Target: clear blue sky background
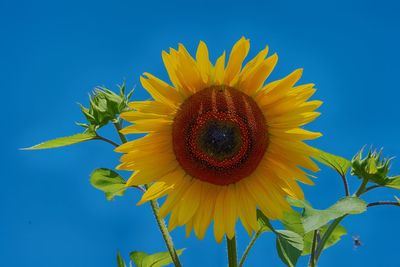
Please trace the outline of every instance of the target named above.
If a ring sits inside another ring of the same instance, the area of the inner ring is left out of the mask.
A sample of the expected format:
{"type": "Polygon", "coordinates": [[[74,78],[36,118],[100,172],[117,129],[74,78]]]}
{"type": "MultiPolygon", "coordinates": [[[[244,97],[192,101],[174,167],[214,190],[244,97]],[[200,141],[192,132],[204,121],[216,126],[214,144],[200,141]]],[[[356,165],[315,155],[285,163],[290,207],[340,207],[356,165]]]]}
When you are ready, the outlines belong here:
{"type": "MultiPolygon", "coordinates": [[[[114,266],[117,249],[126,257],[129,251],[139,250],[151,253],[165,250],[148,205],[135,207],[140,194],[132,190],[124,197],[111,202],[106,201],[102,193],[91,187],[88,180],[90,172],[97,167],[115,167],[120,156],[114,153],[111,146],[97,141],[57,150],[41,151],[22,151],[16,150],[45,140],[81,131],[73,122],[84,120],[75,102],[87,103],[87,94],[95,85],[104,85],[112,88],[125,79],[130,87],[138,84],[140,74],[147,71],[166,79],[166,72],[162,66],[161,51],[182,42],[193,52],[200,39],[207,42],[213,59],[243,35],[251,39],[251,56],[269,43],[271,50],[279,53],[280,59],[272,78],[280,78],[299,66],[305,69],[302,82],[314,82],[319,90],[314,97],[323,100],[322,116],[308,128],[323,132],[324,136],[312,144],[331,152],[350,157],[365,144],[384,146],[387,156],[400,156],[399,131],[400,15],[400,7],[397,1],[250,1],[180,1],[46,1],[0,0],[0,84],[2,100],[2,139],[0,222],[0,265],[11,267],[34,266],[114,266]]],[[[344,223],[349,233],[340,244],[326,251],[319,264],[324,267],[347,266],[399,266],[398,251],[400,209],[393,207],[370,208],[367,213],[346,219],[344,223]],[[351,235],[359,235],[365,245],[354,251],[351,235]]],[[[186,239],[182,228],[172,232],[177,248],[187,247],[182,259],[185,266],[226,266],[225,246],[214,242],[211,230],[202,242],[193,237],[186,239]]],[[[315,186],[305,188],[307,198],[318,208],[326,208],[344,193],[341,181],[330,169],[322,168],[315,186]]],[[[267,234],[258,241],[249,257],[247,266],[283,266],[276,254],[273,235],[267,234]]],[[[368,195],[367,200],[391,200],[396,192],[382,189],[368,195]]],[[[239,227],[239,248],[241,252],[249,238],[239,227]]],[[[143,99],[149,97],[138,85],[135,99],[143,99]]],[[[400,174],[400,162],[397,158],[392,169],[393,174],[400,174]]],[[[105,129],[102,133],[116,139],[115,132],[105,129]]],[[[351,178],[350,185],[354,191],[357,179],[351,178]]],[[[298,266],[305,266],[307,261],[302,258],[298,266]]]]}

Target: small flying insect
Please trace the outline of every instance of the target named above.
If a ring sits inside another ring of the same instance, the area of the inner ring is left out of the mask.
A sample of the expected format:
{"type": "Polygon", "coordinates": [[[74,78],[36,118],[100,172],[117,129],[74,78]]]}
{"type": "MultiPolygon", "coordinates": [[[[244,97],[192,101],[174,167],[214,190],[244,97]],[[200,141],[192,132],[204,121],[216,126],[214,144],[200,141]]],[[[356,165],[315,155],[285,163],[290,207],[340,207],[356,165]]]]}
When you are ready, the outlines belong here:
{"type": "Polygon", "coordinates": [[[356,249],[363,245],[362,240],[361,242],[360,236],[356,235],[358,236],[352,236],[353,242],[353,248],[356,249]]]}

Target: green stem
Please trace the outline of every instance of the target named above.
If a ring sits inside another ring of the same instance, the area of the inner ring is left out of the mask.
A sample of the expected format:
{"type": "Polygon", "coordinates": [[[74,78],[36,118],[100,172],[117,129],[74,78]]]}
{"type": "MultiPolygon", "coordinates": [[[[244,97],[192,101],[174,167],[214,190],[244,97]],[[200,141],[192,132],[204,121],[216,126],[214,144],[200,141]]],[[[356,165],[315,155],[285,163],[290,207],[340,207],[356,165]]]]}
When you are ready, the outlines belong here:
{"type": "Polygon", "coordinates": [[[121,122],[119,119],[118,121],[113,123],[122,142],[122,143],[126,143],[127,141],[127,140],[124,134],[123,135],[120,131],[122,128],[121,122]]]}
{"type": "Polygon", "coordinates": [[[245,250],[243,254],[239,263],[238,267],[242,267],[251,249],[260,235],[261,235],[261,231],[257,231],[253,236],[245,250]]]}
{"type": "Polygon", "coordinates": [[[371,190],[382,187],[382,185],[373,185],[371,186],[370,186],[366,188],[365,189],[364,193],[365,193],[371,190]]]}
{"type": "Polygon", "coordinates": [[[387,205],[400,206],[400,203],[399,202],[387,201],[376,201],[378,202],[374,202],[367,204],[367,207],[379,206],[383,205],[387,205]]]}
{"type": "Polygon", "coordinates": [[[93,139],[96,140],[100,140],[108,143],[114,146],[114,147],[118,147],[120,145],[111,140],[106,138],[99,135],[98,135],[93,139]]]}
{"type": "MultiPolygon", "coordinates": [[[[155,218],[157,222],[159,228],[162,234],[163,238],[175,267],[180,267],[182,266],[179,260],[179,258],[174,247],[174,245],[172,239],[166,226],[165,222],[159,215],[159,206],[157,201],[155,200],[151,200],[150,202],[153,212],[155,218]]],[[[146,189],[148,188],[147,184],[146,186],[145,185],[146,189]]]]}
{"type": "Polygon", "coordinates": [[[346,215],[343,216],[338,218],[333,221],[328,228],[324,234],[320,242],[319,242],[315,252],[315,265],[316,265],[321,254],[324,248],[326,243],[331,235],[335,229],[344,218],[346,215]]]}
{"type": "Polygon", "coordinates": [[[311,253],[309,265],[311,267],[315,267],[315,253],[317,242],[318,230],[315,230],[313,234],[313,238],[312,243],[311,253]]]}
{"type": "Polygon", "coordinates": [[[227,244],[228,255],[228,259],[229,267],[237,267],[237,253],[236,242],[236,238],[235,235],[232,239],[226,238],[227,244]]]}
{"type": "Polygon", "coordinates": [[[366,192],[366,187],[368,183],[368,179],[366,179],[364,178],[361,185],[360,186],[354,195],[358,197],[364,193],[366,192]]]}
{"type": "Polygon", "coordinates": [[[345,191],[345,195],[348,196],[350,195],[350,191],[346,176],[347,175],[340,175],[342,179],[344,185],[345,191]]]}
{"type": "MultiPolygon", "coordinates": [[[[170,255],[175,267],[182,267],[178,256],[174,247],[174,245],[171,237],[167,228],[164,220],[159,214],[159,205],[157,201],[158,200],[151,200],[150,202],[155,219],[163,237],[165,243],[170,255]]],[[[120,133],[121,128],[121,122],[119,121],[114,123],[113,123],[117,131],[122,143],[126,143],[128,141],[127,140],[124,134],[120,133]]],[[[148,185],[145,185],[146,190],[148,189],[148,185]]]]}

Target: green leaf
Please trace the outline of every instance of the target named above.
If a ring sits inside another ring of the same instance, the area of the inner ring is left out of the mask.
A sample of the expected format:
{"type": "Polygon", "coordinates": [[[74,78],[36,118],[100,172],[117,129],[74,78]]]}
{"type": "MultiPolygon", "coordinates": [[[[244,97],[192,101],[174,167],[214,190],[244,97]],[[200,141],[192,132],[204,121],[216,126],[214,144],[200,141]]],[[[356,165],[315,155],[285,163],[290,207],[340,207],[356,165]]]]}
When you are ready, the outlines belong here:
{"type": "Polygon", "coordinates": [[[351,165],[350,161],[342,157],[338,156],[319,150],[319,154],[318,156],[314,156],[314,160],[315,159],[321,163],[337,171],[340,175],[344,176],[347,172],[351,165]]]}
{"type": "Polygon", "coordinates": [[[300,213],[295,211],[290,211],[292,212],[285,212],[283,217],[282,222],[285,227],[285,229],[290,230],[297,233],[301,235],[304,235],[304,230],[302,221],[302,217],[300,213]]]}
{"type": "Polygon", "coordinates": [[[350,214],[358,214],[366,211],[366,203],[358,197],[346,197],[341,199],[329,208],[325,210],[320,210],[312,208],[310,204],[303,202],[304,207],[304,211],[302,217],[302,221],[305,233],[307,233],[320,228],[325,225],[330,221],[345,215],[350,214]]]}
{"type": "MultiPolygon", "coordinates": [[[[153,254],[148,254],[143,252],[135,251],[130,253],[130,257],[133,262],[135,263],[136,267],[160,267],[168,265],[172,263],[173,262],[169,252],[161,252],[153,254]]],[[[180,250],[176,250],[178,257],[182,254],[185,249],[178,249],[180,250]]]]}
{"type": "Polygon", "coordinates": [[[117,261],[118,267],[126,267],[126,263],[125,262],[121,256],[119,252],[117,254],[117,261]]]}
{"type": "Polygon", "coordinates": [[[286,230],[276,230],[277,238],[276,243],[278,254],[281,259],[287,266],[291,267],[295,266],[299,257],[301,256],[303,248],[303,237],[298,234],[292,231],[286,230]]]}
{"type": "Polygon", "coordinates": [[[107,200],[112,200],[116,196],[122,196],[124,193],[126,188],[125,186],[126,182],[119,174],[112,170],[104,168],[99,168],[92,172],[90,179],[91,184],[96,188],[104,192],[106,195],[107,200]]]}
{"type": "Polygon", "coordinates": [[[257,210],[257,220],[260,227],[260,230],[262,233],[268,231],[273,231],[273,228],[267,217],[259,210],[257,210]]]}
{"type": "MultiPolygon", "coordinates": [[[[332,233],[325,244],[324,249],[326,249],[335,244],[340,240],[343,235],[347,234],[346,230],[343,226],[339,225],[338,225],[332,233]]],[[[311,253],[312,243],[313,239],[314,231],[308,233],[303,237],[304,239],[304,248],[302,254],[303,255],[307,255],[311,253]]],[[[329,226],[325,225],[319,229],[319,236],[323,236],[329,226]]]]}
{"type": "Polygon", "coordinates": [[[47,149],[61,147],[79,143],[82,142],[94,139],[96,138],[96,134],[91,132],[87,132],[85,133],[75,134],[75,135],[64,137],[59,138],[43,142],[34,146],[26,148],[23,148],[23,150],[30,150],[47,149]]]}
{"type": "Polygon", "coordinates": [[[396,189],[400,189],[400,176],[396,176],[394,177],[388,177],[385,181],[383,185],[386,187],[388,187],[396,189]]]}

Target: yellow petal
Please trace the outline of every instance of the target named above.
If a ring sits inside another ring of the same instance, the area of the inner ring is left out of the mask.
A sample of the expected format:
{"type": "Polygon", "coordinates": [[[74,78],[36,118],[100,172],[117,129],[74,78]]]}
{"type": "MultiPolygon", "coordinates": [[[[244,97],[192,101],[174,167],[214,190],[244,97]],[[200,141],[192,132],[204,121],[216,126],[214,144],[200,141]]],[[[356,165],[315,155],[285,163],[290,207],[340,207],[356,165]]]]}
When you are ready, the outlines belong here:
{"type": "Polygon", "coordinates": [[[149,113],[163,115],[168,115],[175,112],[177,108],[173,108],[161,102],[153,101],[133,101],[128,104],[130,108],[144,113],[149,113]]]}
{"type": "Polygon", "coordinates": [[[175,89],[163,81],[152,75],[148,73],[144,73],[144,77],[140,77],[141,84],[150,94],[155,100],[164,103],[169,106],[174,107],[178,106],[182,101],[181,97],[175,89]]]}
{"type": "Polygon", "coordinates": [[[185,233],[186,231],[186,238],[189,238],[190,236],[190,234],[193,228],[193,219],[189,220],[186,224],[185,233]]]}
{"type": "Polygon", "coordinates": [[[224,84],[223,83],[225,71],[225,66],[224,68],[225,62],[225,54],[226,56],[225,50],[222,55],[217,59],[214,69],[214,75],[213,75],[215,83],[218,85],[224,84]]]}
{"type": "Polygon", "coordinates": [[[163,197],[176,187],[176,184],[180,183],[185,174],[181,169],[182,168],[176,168],[175,170],[168,173],[159,179],[159,182],[156,182],[150,186],[148,190],[144,193],[139,203],[137,204],[139,205],[147,201],[163,197]]]}
{"type": "Polygon", "coordinates": [[[301,128],[285,129],[274,128],[270,128],[268,131],[269,134],[274,136],[277,138],[291,141],[294,140],[312,140],[322,136],[322,134],[318,132],[312,132],[301,128]]]}
{"type": "Polygon", "coordinates": [[[161,167],[163,168],[154,168],[150,170],[135,171],[128,180],[126,184],[126,186],[136,186],[150,183],[156,181],[161,177],[170,172],[177,167],[177,164],[171,162],[171,164],[163,166],[161,167]]]}
{"type": "Polygon", "coordinates": [[[175,56],[164,51],[162,51],[162,58],[166,69],[168,73],[170,79],[175,88],[180,88],[182,87],[178,78],[176,74],[177,68],[177,60],[175,56]]]}
{"type": "Polygon", "coordinates": [[[180,207],[178,217],[178,221],[179,225],[182,225],[186,223],[191,219],[196,212],[200,204],[200,200],[202,187],[202,183],[195,179],[193,179],[190,186],[183,195],[179,203],[180,207]]]}
{"type": "Polygon", "coordinates": [[[123,134],[129,134],[146,133],[158,131],[159,132],[168,132],[172,130],[172,125],[173,121],[165,119],[146,119],[148,120],[144,120],[136,121],[134,125],[131,125],[126,127],[119,131],[123,134]]]}
{"type": "Polygon", "coordinates": [[[137,204],[138,205],[140,205],[148,201],[162,197],[166,195],[169,191],[173,189],[175,185],[173,184],[168,184],[164,182],[157,182],[153,184],[152,184],[148,190],[144,193],[141,199],[137,204]]]}
{"type": "Polygon", "coordinates": [[[253,230],[257,230],[258,228],[257,218],[256,213],[256,206],[253,199],[252,198],[251,194],[247,192],[247,188],[244,186],[239,182],[236,187],[238,196],[238,214],[249,236],[251,236],[253,230]]]}
{"type": "Polygon", "coordinates": [[[146,148],[155,149],[156,149],[161,146],[162,147],[169,144],[172,148],[171,142],[171,138],[170,134],[162,132],[161,133],[157,132],[153,133],[151,133],[141,138],[130,141],[121,145],[114,150],[117,152],[121,152],[128,153],[134,150],[145,150],[146,148]]]}
{"type": "Polygon", "coordinates": [[[263,89],[258,92],[257,97],[260,96],[257,101],[261,107],[266,106],[278,100],[287,94],[294,85],[301,77],[302,73],[302,69],[298,69],[293,72],[284,78],[280,80],[267,84],[263,89]]]}
{"type": "Polygon", "coordinates": [[[186,190],[190,184],[190,179],[187,177],[185,177],[179,181],[176,185],[175,189],[169,194],[164,203],[161,207],[159,213],[161,217],[165,217],[174,207],[176,203],[180,200],[182,196],[186,191],[186,190]]]}
{"type": "Polygon", "coordinates": [[[248,191],[255,200],[259,208],[268,218],[273,219],[277,219],[280,217],[276,207],[274,208],[275,203],[274,205],[267,196],[265,192],[259,184],[255,183],[255,177],[249,177],[245,179],[247,180],[243,180],[242,184],[246,187],[247,193],[248,191]]]}
{"type": "Polygon", "coordinates": [[[235,184],[230,184],[227,189],[227,190],[224,201],[224,218],[225,228],[227,235],[228,238],[231,239],[235,236],[235,226],[237,218],[237,198],[235,184]]]}
{"type": "Polygon", "coordinates": [[[120,114],[120,117],[125,120],[130,122],[134,122],[138,120],[153,119],[160,119],[167,118],[167,116],[153,113],[144,113],[136,111],[127,111],[129,112],[124,112],[120,114]]]}
{"type": "Polygon", "coordinates": [[[253,70],[255,68],[261,63],[262,63],[267,55],[269,50],[268,46],[266,46],[263,50],[259,52],[256,56],[245,65],[240,75],[245,77],[249,75],[253,70]]]}
{"type": "Polygon", "coordinates": [[[270,127],[283,128],[294,128],[302,126],[316,119],[320,114],[319,112],[307,112],[303,113],[285,116],[273,117],[268,117],[267,122],[270,127]]]}
{"type": "Polygon", "coordinates": [[[197,65],[204,83],[207,84],[209,83],[211,74],[211,63],[209,59],[209,55],[207,46],[206,45],[203,41],[200,41],[197,51],[196,56],[197,65]]]}
{"type": "Polygon", "coordinates": [[[176,209],[172,210],[169,220],[168,227],[168,231],[170,231],[170,232],[174,230],[178,225],[178,214],[179,210],[178,208],[174,208],[176,209]]]}
{"type": "Polygon", "coordinates": [[[239,82],[238,86],[240,90],[248,94],[248,95],[252,95],[256,93],[263,85],[265,81],[268,77],[274,68],[277,62],[278,58],[277,54],[273,54],[272,56],[268,58],[256,68],[252,69],[254,70],[246,76],[243,76],[239,82]]]}
{"type": "Polygon", "coordinates": [[[224,79],[224,83],[229,85],[232,80],[238,75],[239,75],[240,69],[241,71],[242,64],[249,51],[250,45],[250,44],[249,40],[242,37],[233,47],[229,57],[229,61],[228,61],[225,73],[224,79]]]}
{"type": "Polygon", "coordinates": [[[214,232],[215,240],[219,243],[221,242],[226,232],[224,220],[224,212],[225,196],[227,192],[227,186],[221,186],[220,191],[216,200],[214,214],[214,232]]]}
{"type": "Polygon", "coordinates": [[[204,190],[202,191],[201,204],[198,209],[198,211],[195,215],[194,220],[194,230],[198,238],[201,239],[203,238],[209,225],[210,225],[214,213],[215,203],[216,199],[218,195],[218,191],[217,186],[207,183],[203,183],[204,190]]]}

